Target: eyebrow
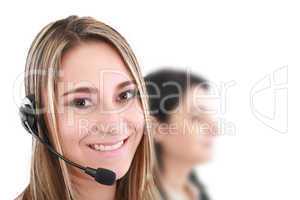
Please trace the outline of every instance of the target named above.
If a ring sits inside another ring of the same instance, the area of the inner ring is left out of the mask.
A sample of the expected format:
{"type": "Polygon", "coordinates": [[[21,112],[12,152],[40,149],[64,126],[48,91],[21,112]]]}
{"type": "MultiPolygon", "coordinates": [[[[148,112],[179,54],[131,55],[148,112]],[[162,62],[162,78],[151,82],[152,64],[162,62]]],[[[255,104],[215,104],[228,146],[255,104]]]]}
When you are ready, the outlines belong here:
{"type": "MultiPolygon", "coordinates": [[[[65,92],[62,96],[65,96],[72,93],[82,92],[83,93],[97,93],[98,91],[98,89],[94,87],[77,87],[79,88],[72,89],[69,91],[65,92]]],[[[131,80],[130,81],[126,81],[121,83],[117,86],[117,89],[119,89],[126,86],[133,84],[135,85],[135,82],[131,80]]]]}
{"type": "Polygon", "coordinates": [[[97,93],[97,88],[91,87],[80,87],[73,89],[64,93],[62,96],[65,96],[72,93],[76,93],[80,92],[85,93],[97,93]]]}
{"type": "Polygon", "coordinates": [[[117,86],[117,89],[119,89],[126,86],[133,84],[135,85],[135,82],[131,80],[128,80],[130,81],[126,81],[121,83],[117,86]]]}

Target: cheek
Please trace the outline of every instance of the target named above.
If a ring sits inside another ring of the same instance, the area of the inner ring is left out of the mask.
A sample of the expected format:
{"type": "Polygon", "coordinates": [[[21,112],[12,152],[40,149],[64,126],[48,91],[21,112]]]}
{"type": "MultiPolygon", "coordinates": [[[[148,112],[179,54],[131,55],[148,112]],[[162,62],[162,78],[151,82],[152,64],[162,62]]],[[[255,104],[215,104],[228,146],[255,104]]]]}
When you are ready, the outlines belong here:
{"type": "Polygon", "coordinates": [[[189,125],[187,123],[184,128],[184,126],[178,126],[176,130],[172,131],[172,135],[166,135],[163,141],[163,147],[170,155],[174,155],[183,159],[187,159],[196,162],[201,161],[203,157],[205,159],[206,155],[210,154],[210,145],[208,145],[208,137],[206,136],[201,135],[188,129],[189,125]]]}
{"type": "Polygon", "coordinates": [[[127,109],[122,113],[123,118],[126,119],[127,123],[135,130],[136,134],[141,135],[143,134],[145,126],[145,121],[144,114],[142,109],[141,104],[136,101],[127,109]]]}
{"type": "Polygon", "coordinates": [[[186,142],[185,142],[181,136],[177,135],[172,135],[174,136],[169,136],[167,137],[164,145],[167,152],[168,151],[172,151],[169,153],[179,155],[187,153],[186,152],[187,148],[182,148],[184,147],[186,142]]]}
{"type": "Polygon", "coordinates": [[[124,119],[125,119],[130,129],[133,133],[134,143],[136,145],[133,145],[134,149],[133,148],[134,152],[137,146],[140,142],[142,136],[143,136],[145,129],[145,120],[143,112],[141,108],[140,107],[137,107],[126,110],[123,114],[122,113],[124,119]]]}
{"type": "Polygon", "coordinates": [[[81,155],[82,153],[80,147],[80,141],[87,133],[87,129],[83,123],[82,123],[84,120],[77,118],[74,115],[71,120],[71,118],[65,114],[59,114],[58,117],[58,131],[60,135],[62,147],[65,156],[66,156],[70,159],[76,161],[80,161],[81,159],[81,155]]]}
{"type": "Polygon", "coordinates": [[[204,162],[210,159],[212,155],[212,142],[213,142],[211,137],[207,135],[199,135],[195,137],[194,136],[194,140],[198,142],[195,144],[191,150],[191,155],[194,155],[195,161],[202,162],[204,162]]]}

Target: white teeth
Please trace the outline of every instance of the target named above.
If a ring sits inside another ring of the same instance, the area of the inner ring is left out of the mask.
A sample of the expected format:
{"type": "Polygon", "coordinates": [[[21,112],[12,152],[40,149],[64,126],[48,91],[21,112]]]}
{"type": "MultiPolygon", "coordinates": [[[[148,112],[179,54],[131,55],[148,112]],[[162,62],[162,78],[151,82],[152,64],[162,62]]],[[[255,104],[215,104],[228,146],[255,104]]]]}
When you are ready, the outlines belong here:
{"type": "Polygon", "coordinates": [[[119,148],[123,145],[124,141],[121,141],[117,143],[112,145],[108,145],[94,144],[88,145],[93,149],[99,151],[110,151],[115,150],[119,148]]]}

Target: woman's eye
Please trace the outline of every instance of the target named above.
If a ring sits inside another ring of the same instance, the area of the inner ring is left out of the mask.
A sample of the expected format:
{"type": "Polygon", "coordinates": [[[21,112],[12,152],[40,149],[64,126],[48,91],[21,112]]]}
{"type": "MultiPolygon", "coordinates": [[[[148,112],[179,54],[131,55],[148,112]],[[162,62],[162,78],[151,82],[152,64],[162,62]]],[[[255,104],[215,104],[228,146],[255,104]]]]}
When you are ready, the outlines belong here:
{"type": "Polygon", "coordinates": [[[77,98],[72,101],[71,102],[71,106],[73,106],[77,108],[84,109],[90,107],[92,104],[90,99],[84,98],[77,98]]]}
{"type": "Polygon", "coordinates": [[[138,94],[138,90],[136,89],[130,89],[132,90],[128,90],[124,92],[123,92],[118,96],[118,100],[121,101],[127,101],[137,96],[138,94]]]}

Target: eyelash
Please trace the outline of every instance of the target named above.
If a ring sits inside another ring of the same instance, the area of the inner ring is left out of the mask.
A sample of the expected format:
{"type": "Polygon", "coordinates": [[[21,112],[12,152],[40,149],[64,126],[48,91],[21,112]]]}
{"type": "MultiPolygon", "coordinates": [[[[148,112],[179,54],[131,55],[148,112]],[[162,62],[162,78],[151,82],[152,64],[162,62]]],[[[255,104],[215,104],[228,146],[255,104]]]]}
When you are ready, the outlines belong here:
{"type": "MultiPolygon", "coordinates": [[[[92,106],[92,104],[93,104],[91,99],[87,98],[77,98],[73,99],[70,103],[70,105],[76,108],[81,109],[86,109],[92,106]],[[90,105],[86,105],[86,102],[89,101],[90,105]],[[82,103],[84,102],[85,102],[83,106],[82,103]]],[[[136,89],[130,89],[128,90],[127,90],[121,93],[120,94],[117,99],[117,101],[121,102],[125,101],[129,101],[129,100],[134,98],[138,96],[139,95],[139,91],[136,89]],[[129,92],[130,92],[132,96],[127,99],[120,99],[122,98],[121,96],[128,93],[129,92]]]]}
{"type": "Polygon", "coordinates": [[[89,101],[90,103],[91,104],[92,104],[91,101],[91,99],[87,98],[75,98],[75,99],[71,101],[70,105],[79,109],[85,109],[91,106],[92,105],[87,105],[87,107],[85,102],[85,105],[78,105],[78,104],[83,102],[82,100],[84,100],[84,102],[89,101]]]}
{"type": "Polygon", "coordinates": [[[118,97],[118,101],[124,101],[121,99],[120,100],[120,96],[127,93],[127,92],[131,92],[132,95],[133,96],[128,99],[124,100],[125,101],[127,101],[136,97],[140,94],[139,93],[137,89],[130,89],[128,90],[127,90],[121,93],[118,97]]]}

